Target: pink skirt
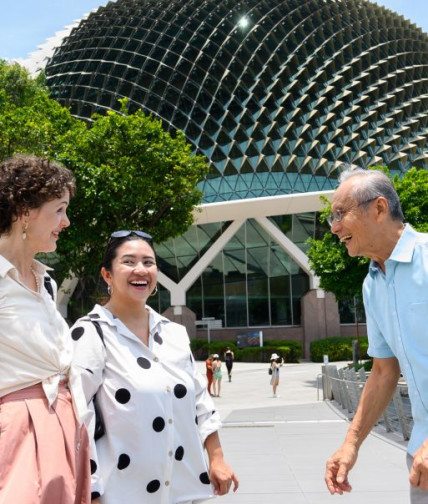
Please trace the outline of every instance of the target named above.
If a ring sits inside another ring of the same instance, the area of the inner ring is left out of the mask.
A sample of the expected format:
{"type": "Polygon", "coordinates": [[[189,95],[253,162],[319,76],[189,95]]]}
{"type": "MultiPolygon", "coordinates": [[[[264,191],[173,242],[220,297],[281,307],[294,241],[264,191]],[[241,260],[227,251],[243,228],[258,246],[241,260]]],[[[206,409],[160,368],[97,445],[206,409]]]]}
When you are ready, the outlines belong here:
{"type": "Polygon", "coordinates": [[[73,410],[71,395],[65,386],[61,383],[57,399],[50,410],[41,383],[7,395],[0,398],[0,504],[87,504],[91,503],[90,492],[89,442],[85,426],[79,427],[73,410]]]}

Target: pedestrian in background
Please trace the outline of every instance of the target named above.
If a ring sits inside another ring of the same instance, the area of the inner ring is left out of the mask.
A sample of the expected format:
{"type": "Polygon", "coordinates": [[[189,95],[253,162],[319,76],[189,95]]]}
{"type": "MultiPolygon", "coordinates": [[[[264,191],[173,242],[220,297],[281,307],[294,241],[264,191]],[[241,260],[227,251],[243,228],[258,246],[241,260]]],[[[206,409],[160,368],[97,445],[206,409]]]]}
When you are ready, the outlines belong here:
{"type": "Polygon", "coordinates": [[[68,169],[47,159],[21,155],[5,161],[0,166],[0,456],[0,503],[28,504],[90,504],[90,490],[89,441],[86,428],[79,426],[87,411],[84,397],[75,379],[72,368],[72,343],[68,326],[57,309],[54,299],[56,295],[56,283],[47,274],[48,268],[34,258],[36,254],[55,251],[60,234],[70,224],[67,213],[70,198],[75,192],[74,177],[68,169]]]}
{"type": "Polygon", "coordinates": [[[273,398],[279,397],[277,394],[277,389],[279,384],[280,372],[280,368],[284,362],[282,358],[277,354],[273,353],[270,358],[270,362],[271,378],[270,383],[273,389],[273,398]]]}
{"type": "Polygon", "coordinates": [[[213,370],[212,368],[213,356],[211,353],[208,358],[207,358],[205,362],[206,366],[207,387],[208,393],[213,396],[211,389],[213,381],[213,370]]]}
{"type": "Polygon", "coordinates": [[[218,354],[214,354],[213,359],[212,365],[213,371],[213,385],[214,397],[220,397],[222,377],[222,371],[221,366],[222,362],[218,354]]]}
{"type": "Polygon", "coordinates": [[[224,358],[225,364],[227,369],[229,382],[231,382],[232,376],[232,371],[234,360],[234,352],[229,348],[231,347],[226,347],[226,349],[224,353],[224,358]]]}

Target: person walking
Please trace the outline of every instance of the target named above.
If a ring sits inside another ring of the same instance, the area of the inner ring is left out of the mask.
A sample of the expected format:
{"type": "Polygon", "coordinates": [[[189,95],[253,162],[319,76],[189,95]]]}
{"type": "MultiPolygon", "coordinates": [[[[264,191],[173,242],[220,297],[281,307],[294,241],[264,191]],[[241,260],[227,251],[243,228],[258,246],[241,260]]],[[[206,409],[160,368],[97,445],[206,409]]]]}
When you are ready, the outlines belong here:
{"type": "Polygon", "coordinates": [[[162,316],[147,305],[147,299],[157,291],[158,266],[150,235],[141,231],[120,230],[111,234],[103,260],[101,274],[108,287],[109,299],[103,306],[96,305],[89,314],[79,319],[71,329],[74,343],[74,364],[80,371],[80,376],[88,404],[95,413],[90,425],[91,438],[92,496],[94,504],[116,504],[120,502],[137,502],[143,504],[189,504],[218,495],[223,495],[238,488],[238,479],[224,458],[218,432],[221,425],[219,414],[207,391],[206,380],[198,371],[190,349],[190,341],[185,327],[162,316]],[[103,424],[97,440],[93,439],[96,426],[97,413],[103,424]],[[208,456],[208,464],[205,456],[204,447],[208,456]]]}
{"type": "Polygon", "coordinates": [[[211,353],[208,358],[207,358],[205,362],[206,366],[207,387],[208,393],[213,396],[211,389],[213,381],[213,370],[212,368],[213,356],[211,353]]]}
{"type": "Polygon", "coordinates": [[[368,354],[373,357],[373,367],[362,392],[358,408],[342,444],[326,463],[325,481],[330,494],[350,492],[352,488],[348,478],[350,471],[356,463],[360,446],[389,403],[395,391],[401,372],[407,382],[414,424],[407,448],[407,461],[410,472],[410,496],[412,504],[428,503],[428,351],[427,338],[428,312],[428,234],[416,232],[409,224],[405,224],[398,195],[389,177],[380,171],[351,167],[341,174],[339,187],[334,194],[332,202],[332,213],[328,220],[333,234],[337,235],[351,257],[363,256],[372,259],[363,286],[363,294],[369,343],[368,354]]]}
{"type": "Polygon", "coordinates": [[[222,363],[218,354],[214,354],[213,359],[212,365],[213,369],[213,385],[214,397],[220,397],[221,389],[222,376],[222,372],[221,365],[222,363]]]}
{"type": "Polygon", "coordinates": [[[271,378],[270,383],[273,389],[273,393],[272,397],[275,398],[280,397],[277,394],[277,389],[279,384],[280,372],[280,368],[283,364],[283,360],[277,353],[273,353],[270,358],[270,362],[271,378]]]}
{"type": "Polygon", "coordinates": [[[74,177],[68,169],[57,163],[34,156],[20,155],[0,163],[0,431],[0,503],[63,504],[90,504],[89,439],[83,422],[87,411],[84,397],[72,369],[72,345],[69,328],[55,305],[56,284],[47,273],[49,269],[35,258],[36,253],[55,252],[60,234],[70,223],[67,213],[70,198],[75,192],[74,177]]]}
{"type": "Polygon", "coordinates": [[[230,348],[228,345],[224,353],[224,358],[225,364],[227,369],[229,382],[231,382],[232,378],[232,371],[234,360],[234,353],[230,348]]]}

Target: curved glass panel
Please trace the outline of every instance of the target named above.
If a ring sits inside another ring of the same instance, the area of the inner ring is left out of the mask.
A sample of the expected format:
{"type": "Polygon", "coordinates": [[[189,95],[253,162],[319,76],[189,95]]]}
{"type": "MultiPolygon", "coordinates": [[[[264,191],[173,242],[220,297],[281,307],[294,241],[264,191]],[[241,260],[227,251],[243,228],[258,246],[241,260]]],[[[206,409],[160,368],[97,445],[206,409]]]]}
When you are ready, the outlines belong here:
{"type": "Polygon", "coordinates": [[[426,111],[428,106],[428,66],[427,61],[428,35],[396,13],[370,2],[328,0],[308,2],[297,0],[249,0],[245,2],[209,0],[150,2],[143,0],[116,0],[92,13],[76,27],[56,50],[46,67],[47,82],[54,97],[80,117],[89,117],[97,110],[120,110],[119,98],[126,96],[132,100],[132,110],[140,108],[157,116],[172,130],[181,129],[195,150],[204,154],[210,164],[210,174],[199,184],[206,202],[210,202],[330,189],[334,187],[342,163],[354,163],[361,166],[386,165],[395,173],[401,173],[413,166],[428,168],[426,111]]]}

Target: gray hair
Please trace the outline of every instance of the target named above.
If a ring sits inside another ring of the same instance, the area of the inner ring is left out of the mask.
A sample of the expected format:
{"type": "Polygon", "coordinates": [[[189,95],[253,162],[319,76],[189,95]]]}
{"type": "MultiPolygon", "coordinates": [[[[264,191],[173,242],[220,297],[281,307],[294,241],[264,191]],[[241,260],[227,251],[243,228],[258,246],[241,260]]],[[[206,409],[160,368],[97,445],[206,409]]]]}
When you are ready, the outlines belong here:
{"type": "Polygon", "coordinates": [[[404,216],[401,208],[401,204],[398,195],[392,182],[386,174],[378,170],[367,170],[351,164],[344,166],[345,170],[339,175],[339,185],[354,177],[360,177],[361,183],[357,186],[355,186],[352,194],[355,201],[359,203],[371,201],[378,197],[383,197],[387,200],[390,216],[395,221],[404,221],[404,216]]]}

